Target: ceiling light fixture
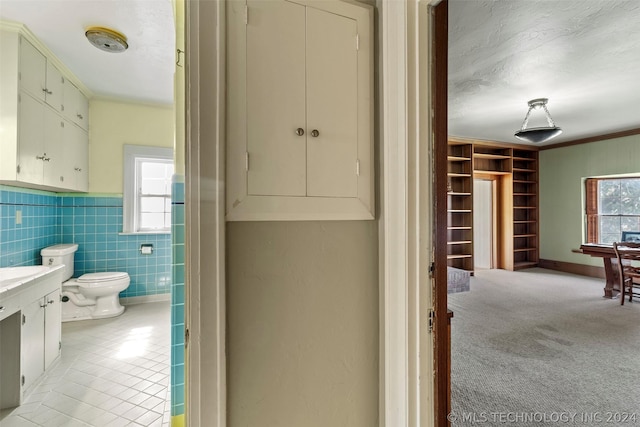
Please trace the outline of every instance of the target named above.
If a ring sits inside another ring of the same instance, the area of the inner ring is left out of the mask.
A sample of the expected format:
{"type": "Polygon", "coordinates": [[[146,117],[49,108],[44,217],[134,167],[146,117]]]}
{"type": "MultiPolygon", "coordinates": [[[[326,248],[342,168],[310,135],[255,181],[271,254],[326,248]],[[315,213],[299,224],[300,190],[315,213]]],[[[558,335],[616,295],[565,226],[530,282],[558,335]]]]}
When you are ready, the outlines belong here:
{"type": "Polygon", "coordinates": [[[112,29],[101,27],[91,27],[86,30],[85,35],[92,45],[104,51],[114,53],[124,52],[128,47],[127,38],[122,34],[112,29]]]}
{"type": "Polygon", "coordinates": [[[521,129],[515,133],[515,137],[523,141],[534,143],[540,143],[545,142],[561,134],[562,133],[562,129],[556,126],[546,106],[548,99],[546,98],[539,98],[528,101],[529,109],[522,125],[521,129]],[[528,120],[533,109],[543,109],[549,126],[545,127],[527,128],[528,120]]]}

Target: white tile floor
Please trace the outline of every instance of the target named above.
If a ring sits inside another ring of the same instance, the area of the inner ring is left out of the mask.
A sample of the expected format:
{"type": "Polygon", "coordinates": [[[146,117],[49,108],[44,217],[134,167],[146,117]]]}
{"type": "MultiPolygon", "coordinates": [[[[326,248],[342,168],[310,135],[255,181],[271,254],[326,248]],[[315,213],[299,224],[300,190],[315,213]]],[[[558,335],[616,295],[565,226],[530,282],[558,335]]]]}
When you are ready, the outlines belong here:
{"type": "Polygon", "coordinates": [[[168,301],[126,306],[125,312],[117,318],[62,323],[62,357],[34,388],[22,406],[0,412],[0,427],[42,426],[47,427],[69,427],[82,426],[105,427],[138,426],[168,427],[170,423],[170,306],[168,301]]]}

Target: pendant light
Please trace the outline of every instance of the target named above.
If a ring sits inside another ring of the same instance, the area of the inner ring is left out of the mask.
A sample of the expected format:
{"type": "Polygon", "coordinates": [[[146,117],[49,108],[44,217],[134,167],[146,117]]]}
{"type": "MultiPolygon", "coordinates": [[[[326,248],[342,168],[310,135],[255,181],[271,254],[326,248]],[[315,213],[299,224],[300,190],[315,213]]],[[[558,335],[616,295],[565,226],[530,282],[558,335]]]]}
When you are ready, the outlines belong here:
{"type": "Polygon", "coordinates": [[[115,53],[124,52],[128,47],[127,39],[126,36],[112,29],[101,27],[91,27],[86,30],[85,35],[91,44],[101,50],[108,52],[115,53]]]}
{"type": "Polygon", "coordinates": [[[561,134],[562,133],[562,129],[556,126],[546,106],[548,99],[546,98],[539,98],[528,101],[529,108],[522,125],[521,129],[515,133],[515,137],[523,141],[533,143],[540,143],[545,142],[561,134]],[[534,109],[536,110],[543,109],[549,126],[545,127],[527,128],[528,121],[531,113],[534,109]]]}

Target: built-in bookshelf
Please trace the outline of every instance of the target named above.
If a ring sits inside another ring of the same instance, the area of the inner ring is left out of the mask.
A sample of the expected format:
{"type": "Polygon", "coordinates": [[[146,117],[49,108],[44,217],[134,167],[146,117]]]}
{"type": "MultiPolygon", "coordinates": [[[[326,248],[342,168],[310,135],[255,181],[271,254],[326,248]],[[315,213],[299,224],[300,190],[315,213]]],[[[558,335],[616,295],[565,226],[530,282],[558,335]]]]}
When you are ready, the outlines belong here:
{"type": "Polygon", "coordinates": [[[473,167],[472,144],[449,144],[448,149],[448,199],[447,210],[448,214],[447,235],[447,257],[449,266],[469,271],[473,271],[474,264],[473,259],[473,201],[472,197],[473,181],[473,167]]]}
{"type": "Polygon", "coordinates": [[[513,167],[512,172],[513,192],[513,270],[536,266],[539,260],[538,237],[538,151],[513,149],[513,167]]]}
{"type": "Polygon", "coordinates": [[[499,174],[507,174],[511,173],[512,167],[512,149],[510,148],[487,146],[474,144],[473,148],[474,172],[478,173],[499,174]]]}
{"type": "Polygon", "coordinates": [[[499,144],[471,142],[455,139],[449,141],[448,152],[448,234],[448,265],[470,271],[474,270],[473,237],[473,185],[474,175],[483,177],[492,176],[497,180],[498,247],[496,267],[513,270],[537,266],[539,257],[538,244],[538,154],[537,149],[499,144]]]}

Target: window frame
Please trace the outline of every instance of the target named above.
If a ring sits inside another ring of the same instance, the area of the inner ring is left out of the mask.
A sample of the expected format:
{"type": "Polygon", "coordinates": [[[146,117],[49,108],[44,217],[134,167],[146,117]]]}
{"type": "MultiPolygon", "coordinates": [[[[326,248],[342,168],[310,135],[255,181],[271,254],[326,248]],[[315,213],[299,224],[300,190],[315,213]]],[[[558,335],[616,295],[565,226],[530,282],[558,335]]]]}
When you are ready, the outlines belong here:
{"type": "MultiPolygon", "coordinates": [[[[614,175],[584,178],[585,204],[584,210],[585,232],[585,243],[596,244],[605,244],[600,242],[600,221],[601,217],[606,216],[610,217],[615,216],[624,217],[630,215],[619,215],[601,214],[600,204],[599,183],[603,181],[612,180],[640,179],[640,175],[636,174],[625,174],[623,175],[614,175]]],[[[631,216],[640,216],[640,212],[638,215],[631,216]]]]}
{"type": "Polygon", "coordinates": [[[124,153],[123,212],[123,229],[121,234],[168,234],[171,232],[170,228],[153,230],[138,230],[138,223],[139,213],[138,206],[138,195],[137,186],[138,180],[136,175],[137,163],[141,160],[154,160],[174,163],[174,154],[172,148],[149,146],[130,145],[126,144],[124,147],[124,153]]]}

